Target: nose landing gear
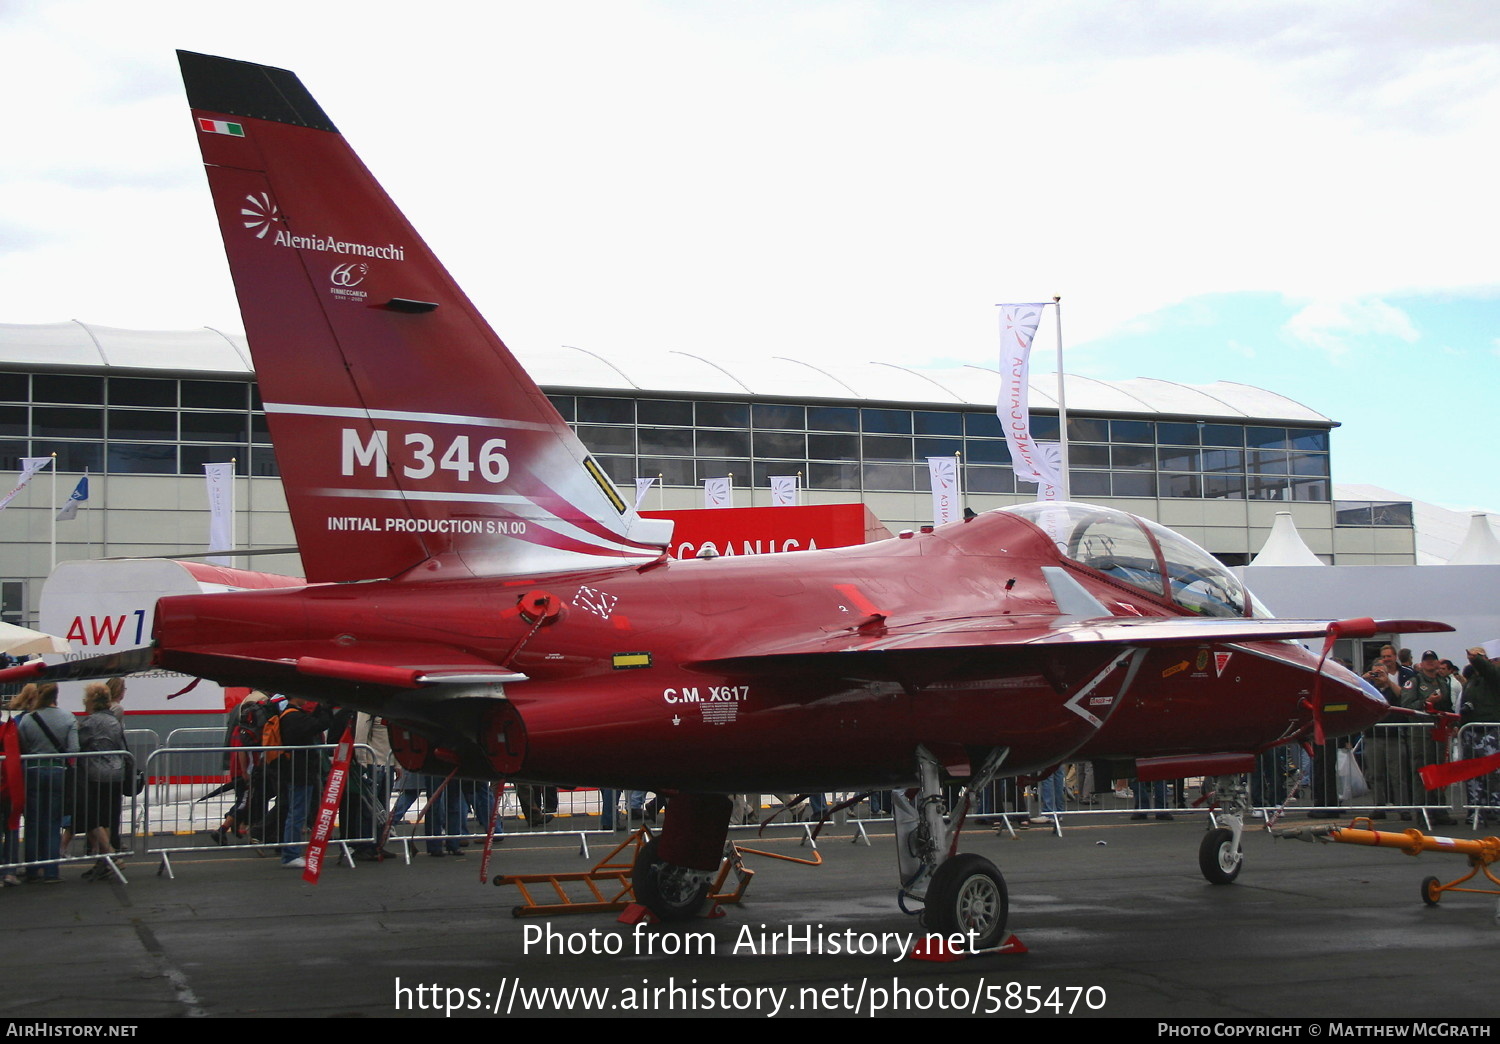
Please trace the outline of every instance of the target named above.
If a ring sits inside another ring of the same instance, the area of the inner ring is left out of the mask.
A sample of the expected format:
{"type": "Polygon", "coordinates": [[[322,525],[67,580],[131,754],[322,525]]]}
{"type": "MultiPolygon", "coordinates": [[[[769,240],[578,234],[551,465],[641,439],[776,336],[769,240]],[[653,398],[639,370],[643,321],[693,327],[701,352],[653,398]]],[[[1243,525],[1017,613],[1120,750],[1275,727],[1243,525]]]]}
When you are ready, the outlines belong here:
{"type": "Polygon", "coordinates": [[[1242,846],[1243,823],[1245,815],[1251,810],[1248,791],[1240,775],[1215,777],[1215,800],[1221,808],[1212,815],[1212,826],[1199,845],[1199,870],[1207,881],[1216,885],[1226,885],[1234,882],[1243,867],[1244,861],[1242,846]]]}

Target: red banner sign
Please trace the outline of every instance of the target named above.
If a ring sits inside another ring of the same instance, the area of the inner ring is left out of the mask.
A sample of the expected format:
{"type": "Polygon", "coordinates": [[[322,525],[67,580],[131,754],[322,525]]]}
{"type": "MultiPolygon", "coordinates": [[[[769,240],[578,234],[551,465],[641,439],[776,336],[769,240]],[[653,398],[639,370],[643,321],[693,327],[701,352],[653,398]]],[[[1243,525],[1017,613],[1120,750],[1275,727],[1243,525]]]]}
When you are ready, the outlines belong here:
{"type": "Polygon", "coordinates": [[[696,557],[708,546],[719,556],[774,553],[855,545],[892,536],[862,503],[785,507],[753,507],[640,512],[644,517],[673,519],[675,526],[669,554],[681,560],[696,557]]]}

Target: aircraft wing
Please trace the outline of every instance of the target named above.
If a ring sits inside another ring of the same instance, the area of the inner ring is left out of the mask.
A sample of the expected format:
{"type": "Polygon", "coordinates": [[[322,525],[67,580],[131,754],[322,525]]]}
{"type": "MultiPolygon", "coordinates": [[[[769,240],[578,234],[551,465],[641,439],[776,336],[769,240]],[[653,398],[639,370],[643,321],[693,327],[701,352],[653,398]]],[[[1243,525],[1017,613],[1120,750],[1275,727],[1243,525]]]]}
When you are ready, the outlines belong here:
{"type": "MultiPolygon", "coordinates": [[[[1330,634],[1451,632],[1448,624],[1416,620],[1373,621],[1287,620],[1252,618],[1159,617],[1108,617],[1083,619],[1065,616],[1002,616],[930,620],[886,627],[874,620],[862,626],[761,650],[751,654],[695,662],[688,666],[710,671],[753,672],[793,667],[839,671],[843,658],[870,660],[903,658],[902,654],[921,653],[967,654],[971,656],[1012,655],[1020,649],[1063,646],[1171,646],[1327,638],[1330,634]]],[[[867,662],[854,669],[861,672],[873,665],[867,662]]]]}

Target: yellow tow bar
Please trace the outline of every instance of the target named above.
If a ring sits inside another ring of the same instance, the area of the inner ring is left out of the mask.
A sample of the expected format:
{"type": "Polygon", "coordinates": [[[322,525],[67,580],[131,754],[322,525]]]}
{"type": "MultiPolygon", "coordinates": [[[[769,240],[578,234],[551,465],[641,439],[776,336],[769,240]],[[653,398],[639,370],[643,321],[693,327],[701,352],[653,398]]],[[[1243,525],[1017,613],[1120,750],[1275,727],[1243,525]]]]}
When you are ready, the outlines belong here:
{"type": "MultiPolygon", "coordinates": [[[[1368,817],[1356,817],[1348,828],[1328,825],[1273,829],[1271,833],[1276,837],[1313,842],[1350,844],[1393,848],[1413,857],[1425,852],[1446,852],[1465,856],[1471,867],[1467,874],[1445,885],[1435,876],[1425,878],[1421,885],[1421,898],[1429,907],[1438,905],[1442,893],[1450,891],[1500,896],[1500,880],[1489,868],[1500,859],[1500,837],[1469,839],[1430,835],[1416,829],[1397,832],[1374,830],[1368,817]],[[1498,887],[1493,889],[1461,887],[1482,871],[1489,882],[1498,887]]],[[[1496,918],[1500,921],[1500,908],[1496,918]]]]}

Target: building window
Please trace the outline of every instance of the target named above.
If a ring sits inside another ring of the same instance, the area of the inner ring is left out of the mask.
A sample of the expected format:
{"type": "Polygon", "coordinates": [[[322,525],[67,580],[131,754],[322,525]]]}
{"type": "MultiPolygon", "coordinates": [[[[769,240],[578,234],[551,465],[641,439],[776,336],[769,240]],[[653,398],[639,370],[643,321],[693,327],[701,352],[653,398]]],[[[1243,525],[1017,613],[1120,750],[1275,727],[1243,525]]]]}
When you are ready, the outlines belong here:
{"type": "MultiPolygon", "coordinates": [[[[684,487],[733,472],[737,485],[764,488],[768,476],[803,472],[806,489],[885,492],[926,490],[925,460],[961,454],[967,492],[1030,496],[1033,486],[1016,484],[1001,422],[993,411],[976,407],[904,409],[898,407],[562,394],[548,398],[616,481],[660,475],[666,485],[684,487]]],[[[258,390],[252,381],[9,372],[0,376],[0,466],[19,467],[20,457],[57,453],[59,471],[199,475],[202,463],[235,459],[239,474],[278,475],[258,390]]],[[[1325,429],[1216,421],[1124,419],[1076,414],[1069,418],[1072,493],[1080,497],[1327,500],[1330,492],[1329,436],[1325,429]]],[[[1040,412],[1032,416],[1032,437],[1044,442],[1057,440],[1058,417],[1040,412]]]]}
{"type": "Polygon", "coordinates": [[[15,625],[23,625],[25,619],[26,593],[27,581],[2,581],[0,585],[0,620],[15,625]]]}
{"type": "Polygon", "coordinates": [[[1361,527],[1371,526],[1380,527],[1402,527],[1409,528],[1414,526],[1412,504],[1407,502],[1334,501],[1336,526],[1361,527]]]}

